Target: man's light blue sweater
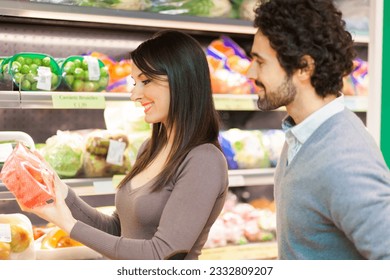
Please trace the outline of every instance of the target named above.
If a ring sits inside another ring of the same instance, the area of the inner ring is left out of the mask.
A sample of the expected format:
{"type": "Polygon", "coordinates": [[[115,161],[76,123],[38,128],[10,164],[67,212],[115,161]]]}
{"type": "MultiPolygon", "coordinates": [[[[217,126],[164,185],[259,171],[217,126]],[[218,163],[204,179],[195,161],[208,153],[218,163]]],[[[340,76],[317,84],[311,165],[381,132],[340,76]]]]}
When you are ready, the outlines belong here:
{"type": "Polygon", "coordinates": [[[361,121],[353,112],[346,109],[325,121],[310,137],[303,145],[291,163],[287,166],[287,144],[283,149],[275,174],[275,196],[277,215],[277,236],[280,259],[390,259],[390,172],[377,145],[361,121]]]}

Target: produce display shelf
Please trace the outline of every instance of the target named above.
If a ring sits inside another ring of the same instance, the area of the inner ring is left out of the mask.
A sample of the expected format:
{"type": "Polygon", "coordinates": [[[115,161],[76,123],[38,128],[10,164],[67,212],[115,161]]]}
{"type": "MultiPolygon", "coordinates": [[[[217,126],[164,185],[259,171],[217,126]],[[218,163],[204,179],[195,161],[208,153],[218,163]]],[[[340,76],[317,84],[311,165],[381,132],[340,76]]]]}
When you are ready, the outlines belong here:
{"type": "MultiPolygon", "coordinates": [[[[254,186],[271,185],[273,184],[274,168],[258,168],[260,169],[234,170],[229,170],[229,187],[254,186]]],[[[74,189],[78,194],[82,196],[89,195],[93,196],[94,195],[113,194],[115,191],[114,183],[113,182],[113,178],[108,177],[106,178],[80,178],[64,179],[64,182],[74,189]]],[[[13,195],[10,193],[8,191],[0,179],[0,199],[13,199],[13,195]]]]}
{"type": "Polygon", "coordinates": [[[0,5],[2,8],[0,14],[9,17],[24,19],[51,20],[78,23],[86,23],[90,25],[94,23],[106,26],[113,25],[124,27],[138,27],[160,29],[164,29],[169,28],[176,29],[223,33],[246,34],[255,34],[256,30],[253,26],[253,23],[249,21],[236,19],[200,17],[183,15],[173,15],[140,11],[136,11],[87,7],[68,5],[57,5],[44,3],[13,1],[0,0],[0,5]]]}
{"type": "Polygon", "coordinates": [[[277,259],[278,251],[276,242],[262,242],[258,243],[251,243],[243,245],[237,245],[221,247],[205,249],[202,250],[202,253],[199,258],[201,260],[256,260],[277,259]]]}
{"type": "MultiPolygon", "coordinates": [[[[55,104],[53,103],[54,97],[63,96],[77,98],[73,107],[73,109],[101,109],[105,107],[105,102],[121,102],[130,101],[130,93],[113,93],[91,92],[65,92],[59,91],[53,92],[33,91],[35,92],[21,91],[0,91],[0,108],[56,108],[55,104]],[[83,101],[79,101],[84,97],[104,97],[103,104],[99,102],[97,106],[89,100],[83,101]],[[91,106],[82,106],[86,104],[91,106]]],[[[213,96],[215,104],[217,110],[236,111],[257,111],[257,95],[253,94],[214,94],[213,96]]],[[[368,96],[345,96],[345,103],[348,108],[355,112],[366,112],[368,105],[368,96]]],[[[283,108],[277,110],[286,110],[283,108]]]]}
{"type": "MultiPolygon", "coordinates": [[[[208,32],[237,34],[250,35],[254,35],[257,29],[253,27],[253,22],[247,20],[223,18],[202,17],[183,15],[175,15],[137,11],[124,10],[77,6],[35,2],[0,0],[1,11],[0,14],[4,16],[1,20],[15,19],[28,21],[32,19],[46,21],[44,20],[60,21],[62,24],[67,22],[73,24],[82,23],[91,25],[115,26],[125,28],[161,29],[165,29],[169,28],[200,32],[208,32]]],[[[369,35],[351,30],[350,31],[355,42],[365,44],[369,43],[369,35]]]]}
{"type": "Polygon", "coordinates": [[[0,108],[19,108],[20,106],[20,97],[17,93],[13,92],[13,93],[10,92],[0,91],[0,108]]]}
{"type": "MultiPolygon", "coordinates": [[[[237,110],[244,111],[253,111],[259,110],[257,104],[258,96],[255,94],[213,94],[216,109],[230,111],[228,110],[237,111],[237,110]]],[[[368,107],[368,96],[344,96],[345,103],[346,107],[355,112],[366,112],[368,107]]],[[[283,107],[277,110],[282,111],[286,109],[283,107]]]]}
{"type": "MultiPolygon", "coordinates": [[[[248,169],[230,170],[228,171],[229,179],[229,187],[251,186],[268,185],[273,185],[274,168],[260,168],[256,169],[248,169]]],[[[77,178],[73,179],[67,179],[63,180],[71,187],[76,187],[84,194],[105,193],[114,192],[114,184],[118,183],[118,181],[112,178],[77,178]]]]}
{"type": "Polygon", "coordinates": [[[54,92],[46,91],[48,92],[40,91],[0,91],[0,108],[23,108],[60,109],[66,108],[67,109],[104,109],[106,102],[119,102],[130,101],[130,93],[113,93],[91,92],[72,92],[58,91],[54,92]],[[56,97],[63,97],[67,102],[60,104],[55,104],[56,97]],[[102,101],[97,103],[95,99],[102,101]]]}

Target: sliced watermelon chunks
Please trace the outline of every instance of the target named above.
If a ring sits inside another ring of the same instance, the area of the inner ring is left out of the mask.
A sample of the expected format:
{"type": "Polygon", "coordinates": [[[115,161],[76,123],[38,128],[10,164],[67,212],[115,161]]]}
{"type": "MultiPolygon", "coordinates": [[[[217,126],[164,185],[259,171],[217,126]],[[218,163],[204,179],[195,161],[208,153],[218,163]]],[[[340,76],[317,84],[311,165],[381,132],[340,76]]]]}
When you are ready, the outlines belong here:
{"type": "Polygon", "coordinates": [[[30,209],[48,204],[55,201],[54,178],[54,171],[45,163],[37,152],[32,152],[21,143],[18,143],[11,154],[7,159],[0,174],[0,177],[8,190],[14,194],[20,205],[30,209]]]}

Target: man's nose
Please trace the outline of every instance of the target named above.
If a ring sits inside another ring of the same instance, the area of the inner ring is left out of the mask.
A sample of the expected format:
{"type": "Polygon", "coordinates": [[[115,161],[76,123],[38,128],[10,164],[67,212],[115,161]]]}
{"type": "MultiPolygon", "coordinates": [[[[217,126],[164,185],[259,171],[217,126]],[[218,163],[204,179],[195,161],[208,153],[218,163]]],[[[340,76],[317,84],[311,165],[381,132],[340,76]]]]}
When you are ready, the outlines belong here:
{"type": "Polygon", "coordinates": [[[252,61],[252,63],[250,65],[246,74],[247,78],[252,79],[256,79],[257,77],[256,69],[256,65],[254,61],[252,61]]]}

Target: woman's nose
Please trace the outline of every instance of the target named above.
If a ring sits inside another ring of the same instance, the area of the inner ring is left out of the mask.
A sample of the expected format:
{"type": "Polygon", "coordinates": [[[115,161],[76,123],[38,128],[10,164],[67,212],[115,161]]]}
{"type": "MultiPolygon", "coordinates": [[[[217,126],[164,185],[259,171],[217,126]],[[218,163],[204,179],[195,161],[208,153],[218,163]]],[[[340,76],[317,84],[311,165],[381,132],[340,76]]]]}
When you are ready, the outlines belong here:
{"type": "Polygon", "coordinates": [[[133,101],[137,101],[141,100],[142,96],[141,90],[136,87],[134,87],[130,93],[131,94],[130,96],[130,100],[133,101]]]}

